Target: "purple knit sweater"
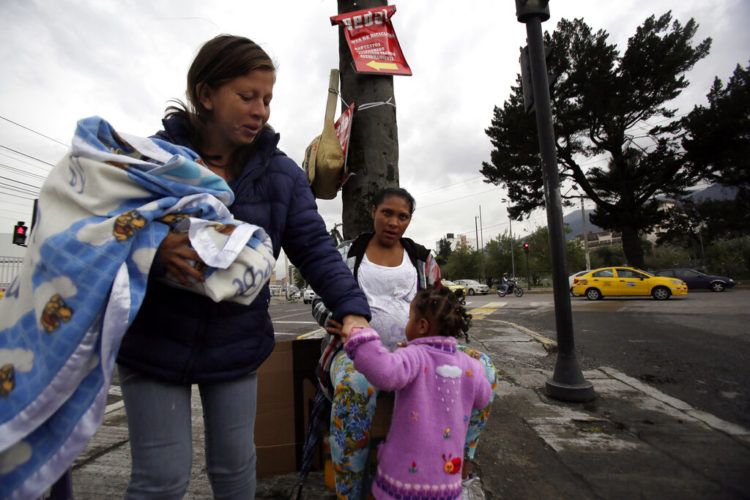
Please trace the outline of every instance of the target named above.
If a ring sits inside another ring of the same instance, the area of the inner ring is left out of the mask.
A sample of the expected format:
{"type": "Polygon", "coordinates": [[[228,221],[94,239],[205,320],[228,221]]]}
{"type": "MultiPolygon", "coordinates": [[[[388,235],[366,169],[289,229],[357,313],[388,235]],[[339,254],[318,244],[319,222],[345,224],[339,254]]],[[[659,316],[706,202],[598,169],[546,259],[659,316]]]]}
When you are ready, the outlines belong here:
{"type": "Polygon", "coordinates": [[[455,338],[438,336],[417,339],[391,353],[381,343],[377,332],[369,328],[354,331],[345,345],[345,349],[359,371],[378,389],[395,392],[395,404],[391,425],[386,440],[378,451],[378,469],[373,485],[373,493],[376,498],[412,498],[416,500],[438,499],[453,500],[461,496],[461,471],[466,434],[472,409],[487,406],[491,393],[491,387],[480,362],[457,350],[455,338]]]}

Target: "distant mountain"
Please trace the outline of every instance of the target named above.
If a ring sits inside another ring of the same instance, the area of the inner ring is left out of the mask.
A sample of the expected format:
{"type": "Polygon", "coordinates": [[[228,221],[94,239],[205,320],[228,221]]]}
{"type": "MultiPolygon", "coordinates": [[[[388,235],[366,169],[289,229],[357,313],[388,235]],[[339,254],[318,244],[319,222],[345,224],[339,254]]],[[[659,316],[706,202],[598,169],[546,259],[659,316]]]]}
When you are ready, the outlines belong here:
{"type": "Polygon", "coordinates": [[[711,200],[717,201],[734,200],[737,196],[738,190],[736,187],[726,186],[719,184],[713,184],[704,189],[695,191],[687,196],[695,203],[700,203],[711,200]]]}
{"type": "MultiPolygon", "coordinates": [[[[566,240],[570,241],[583,233],[583,227],[581,211],[582,210],[578,209],[563,216],[563,223],[569,230],[565,235],[566,240]]],[[[589,219],[590,214],[595,210],[592,209],[585,209],[586,225],[587,232],[591,233],[605,231],[602,228],[591,223],[589,219]]]]}

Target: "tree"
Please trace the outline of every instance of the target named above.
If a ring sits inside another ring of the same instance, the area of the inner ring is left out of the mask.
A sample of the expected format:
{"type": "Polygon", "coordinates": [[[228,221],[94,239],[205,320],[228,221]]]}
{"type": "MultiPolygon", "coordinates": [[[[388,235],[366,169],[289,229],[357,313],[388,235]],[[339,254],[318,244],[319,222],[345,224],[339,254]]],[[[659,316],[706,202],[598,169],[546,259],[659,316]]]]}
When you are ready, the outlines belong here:
{"type": "Polygon", "coordinates": [[[510,274],[511,266],[511,259],[509,251],[510,245],[508,235],[499,235],[497,239],[492,239],[485,245],[484,264],[485,273],[488,279],[499,280],[502,274],[506,272],[510,274]]]}
{"type": "Polygon", "coordinates": [[[725,87],[717,76],[708,95],[708,107],[698,106],[683,120],[687,133],[682,143],[686,153],[686,159],[697,170],[702,171],[708,180],[739,188],[739,199],[744,200],[750,199],[750,116],[747,111],[750,107],[750,64],[744,69],[738,64],[725,87]]]}
{"type": "MultiPolygon", "coordinates": [[[[668,13],[659,17],[649,16],[629,40],[624,54],[620,56],[615,45],[608,43],[608,34],[602,30],[595,32],[581,19],[561,20],[552,35],[545,34],[546,44],[550,47],[549,70],[557,76],[552,95],[560,179],[578,186],[597,205],[590,222],[622,234],[624,251],[631,265],[643,266],[643,254],[639,234],[657,225],[663,217],[655,197],[661,194],[677,196],[694,183],[697,174],[683,164],[678,136],[682,121],[675,119],[675,110],[665,106],[689,84],[683,74],[708,53],[711,39],[692,44],[698,26],[692,18],[684,26],[668,13]],[[586,169],[594,157],[605,157],[607,166],[586,169]]],[[[524,111],[520,76],[503,108],[495,107],[491,125],[486,131],[493,146],[490,163],[484,162],[481,172],[488,182],[505,186],[514,205],[510,209],[511,217],[518,218],[545,204],[535,120],[524,111]]]]}
{"type": "Polygon", "coordinates": [[[465,246],[461,246],[451,253],[446,264],[441,270],[443,276],[450,280],[459,279],[471,279],[480,277],[481,267],[481,256],[480,252],[471,249],[465,246]]]}
{"type": "Polygon", "coordinates": [[[438,251],[436,256],[436,260],[439,265],[442,266],[446,264],[452,252],[451,243],[447,238],[441,238],[438,243],[438,251]]]}

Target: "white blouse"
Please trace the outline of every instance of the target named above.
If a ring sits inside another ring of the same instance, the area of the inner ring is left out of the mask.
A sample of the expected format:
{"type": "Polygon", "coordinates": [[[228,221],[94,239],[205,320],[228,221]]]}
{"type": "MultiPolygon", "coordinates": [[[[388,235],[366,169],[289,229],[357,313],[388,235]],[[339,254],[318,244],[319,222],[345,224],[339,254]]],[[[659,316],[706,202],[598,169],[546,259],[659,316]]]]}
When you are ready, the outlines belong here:
{"type": "Polygon", "coordinates": [[[408,321],[410,304],[417,291],[417,271],[409,259],[406,251],[404,251],[401,265],[394,267],[383,266],[370,262],[365,253],[358,271],[358,279],[359,285],[367,297],[370,306],[372,317],[370,324],[379,334],[384,345],[391,350],[395,349],[397,343],[405,340],[405,328],[408,321]]]}

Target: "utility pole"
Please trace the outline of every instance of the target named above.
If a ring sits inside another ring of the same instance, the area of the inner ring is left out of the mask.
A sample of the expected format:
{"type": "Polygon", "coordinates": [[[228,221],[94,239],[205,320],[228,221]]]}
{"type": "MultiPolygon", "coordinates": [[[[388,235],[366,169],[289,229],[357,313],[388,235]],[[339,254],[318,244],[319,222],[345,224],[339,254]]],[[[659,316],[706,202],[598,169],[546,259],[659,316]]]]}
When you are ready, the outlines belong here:
{"type": "MultiPolygon", "coordinates": [[[[371,206],[375,193],[386,187],[399,187],[398,155],[398,134],[396,116],[396,108],[393,85],[393,75],[358,74],[355,70],[352,56],[342,27],[339,27],[339,68],[341,80],[341,96],[347,104],[354,102],[358,107],[370,103],[367,109],[356,111],[353,119],[348,152],[348,168],[351,175],[342,190],[343,210],[343,236],[345,240],[353,239],[361,233],[373,229],[370,216],[371,206]]],[[[364,9],[388,5],[387,0],[337,0],[339,14],[364,9]]]]}
{"type": "Polygon", "coordinates": [[[582,224],[584,243],[586,270],[591,270],[588,242],[588,234],[586,222],[586,217],[584,207],[583,195],[580,195],[580,199],[582,220],[582,224]]]}
{"type": "Polygon", "coordinates": [[[572,402],[587,402],[596,397],[592,384],[583,377],[575,352],[572,312],[567,279],[567,268],[563,228],[561,199],[555,140],[541,23],[550,17],[548,0],[516,0],[516,14],[518,21],[526,24],[529,59],[539,145],[543,166],[547,218],[553,275],[554,300],[558,346],[558,354],[553,377],[546,382],[545,389],[548,396],[560,400],[572,402]]]}
{"type": "Polygon", "coordinates": [[[483,231],[482,214],[481,205],[479,205],[479,225],[481,242],[482,254],[484,253],[484,248],[483,231]]]}
{"type": "Polygon", "coordinates": [[[475,235],[476,241],[477,250],[479,250],[479,244],[480,246],[479,239],[479,234],[477,224],[478,216],[474,216],[475,222],[475,229],[476,237],[475,235]]]}

